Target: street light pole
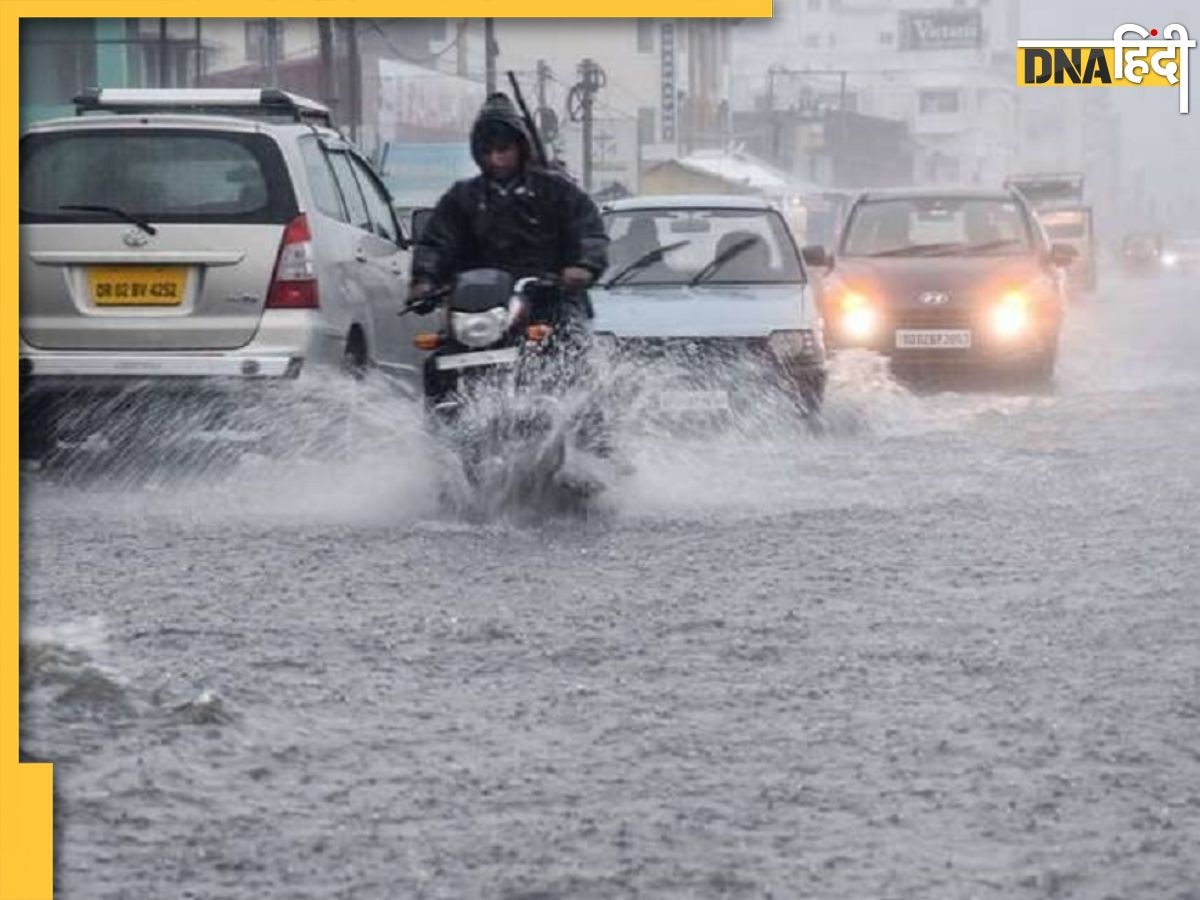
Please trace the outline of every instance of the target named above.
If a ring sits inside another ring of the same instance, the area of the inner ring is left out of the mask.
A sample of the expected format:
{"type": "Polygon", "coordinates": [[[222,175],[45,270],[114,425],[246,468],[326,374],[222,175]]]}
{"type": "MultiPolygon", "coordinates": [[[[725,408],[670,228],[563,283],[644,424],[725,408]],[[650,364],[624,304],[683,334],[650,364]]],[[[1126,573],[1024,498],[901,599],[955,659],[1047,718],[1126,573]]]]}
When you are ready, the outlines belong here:
{"type": "Polygon", "coordinates": [[[494,34],[494,18],[484,18],[485,69],[486,94],[490,95],[496,91],[496,54],[494,34]]]}

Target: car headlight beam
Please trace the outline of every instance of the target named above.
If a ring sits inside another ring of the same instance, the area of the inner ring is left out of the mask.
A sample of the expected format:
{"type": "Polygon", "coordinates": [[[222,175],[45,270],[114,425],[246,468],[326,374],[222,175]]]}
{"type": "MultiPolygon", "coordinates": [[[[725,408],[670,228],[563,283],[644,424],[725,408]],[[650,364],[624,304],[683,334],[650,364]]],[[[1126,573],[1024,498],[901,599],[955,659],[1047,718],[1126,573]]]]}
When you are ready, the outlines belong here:
{"type": "Polygon", "coordinates": [[[864,340],[873,336],[878,328],[879,324],[879,316],[877,311],[864,295],[856,293],[848,293],[841,299],[841,307],[842,311],[841,320],[842,331],[849,337],[856,340],[864,340]]]}
{"type": "Polygon", "coordinates": [[[1004,296],[991,312],[991,322],[994,333],[1003,338],[1010,338],[1015,337],[1027,331],[1031,322],[1028,297],[1020,291],[1012,291],[1004,296]]]}

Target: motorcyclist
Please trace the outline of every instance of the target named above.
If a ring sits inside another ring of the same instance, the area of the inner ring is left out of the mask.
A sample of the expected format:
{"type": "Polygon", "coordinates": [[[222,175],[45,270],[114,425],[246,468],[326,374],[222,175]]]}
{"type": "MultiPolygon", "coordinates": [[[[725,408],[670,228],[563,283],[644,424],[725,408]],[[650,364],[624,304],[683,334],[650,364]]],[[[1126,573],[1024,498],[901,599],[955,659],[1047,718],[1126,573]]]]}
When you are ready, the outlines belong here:
{"type": "Polygon", "coordinates": [[[597,207],[590,197],[565,175],[536,166],[531,137],[511,100],[502,92],[488,96],[471,130],[471,152],[482,173],[456,183],[442,195],[414,250],[408,303],[420,313],[431,311],[435,304],[430,292],[460,272],[476,268],[499,268],[517,277],[555,273],[562,281],[560,314],[569,323],[582,324],[593,315],[586,290],[606,269],[608,238],[597,207]]]}

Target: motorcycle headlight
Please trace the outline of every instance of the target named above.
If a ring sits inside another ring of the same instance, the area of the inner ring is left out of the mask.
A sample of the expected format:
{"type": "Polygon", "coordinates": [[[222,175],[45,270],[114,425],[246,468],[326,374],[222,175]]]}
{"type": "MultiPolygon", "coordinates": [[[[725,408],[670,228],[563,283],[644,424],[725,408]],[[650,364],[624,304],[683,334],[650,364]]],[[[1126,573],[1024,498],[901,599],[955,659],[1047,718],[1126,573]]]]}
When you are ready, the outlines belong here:
{"type": "Polygon", "coordinates": [[[870,302],[864,295],[857,293],[848,293],[841,299],[841,324],[843,332],[850,338],[860,340],[870,338],[878,328],[878,313],[870,302]]]}
{"type": "Polygon", "coordinates": [[[822,347],[816,333],[810,329],[776,331],[771,333],[768,339],[768,347],[777,359],[784,360],[819,360],[822,356],[822,347]]]}
{"type": "Polygon", "coordinates": [[[1004,296],[991,310],[991,321],[993,330],[999,337],[1008,338],[1016,336],[1026,331],[1031,324],[1030,305],[1028,296],[1020,291],[1012,291],[1004,296]]]}
{"type": "Polygon", "coordinates": [[[1162,254],[1161,261],[1164,266],[1171,267],[1175,266],[1178,262],[1178,254],[1170,252],[1162,254]]]}
{"type": "Polygon", "coordinates": [[[466,346],[474,348],[485,348],[497,342],[503,336],[508,320],[508,310],[503,307],[497,307],[482,313],[451,312],[451,326],[455,339],[466,346]]]}

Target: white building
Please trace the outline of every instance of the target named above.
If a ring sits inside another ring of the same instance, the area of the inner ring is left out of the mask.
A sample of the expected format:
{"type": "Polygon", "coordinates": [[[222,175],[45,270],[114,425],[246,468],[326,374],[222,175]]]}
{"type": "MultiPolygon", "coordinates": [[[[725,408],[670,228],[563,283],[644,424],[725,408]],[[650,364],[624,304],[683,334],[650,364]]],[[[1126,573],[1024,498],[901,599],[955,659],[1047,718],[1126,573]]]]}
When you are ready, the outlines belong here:
{"type": "Polygon", "coordinates": [[[905,121],[915,143],[914,180],[926,183],[997,183],[1017,164],[1019,107],[1013,67],[1019,31],[1018,0],[776,0],[774,21],[744,24],[735,40],[734,102],[738,109],[848,109],[862,114],[905,121]]]}

